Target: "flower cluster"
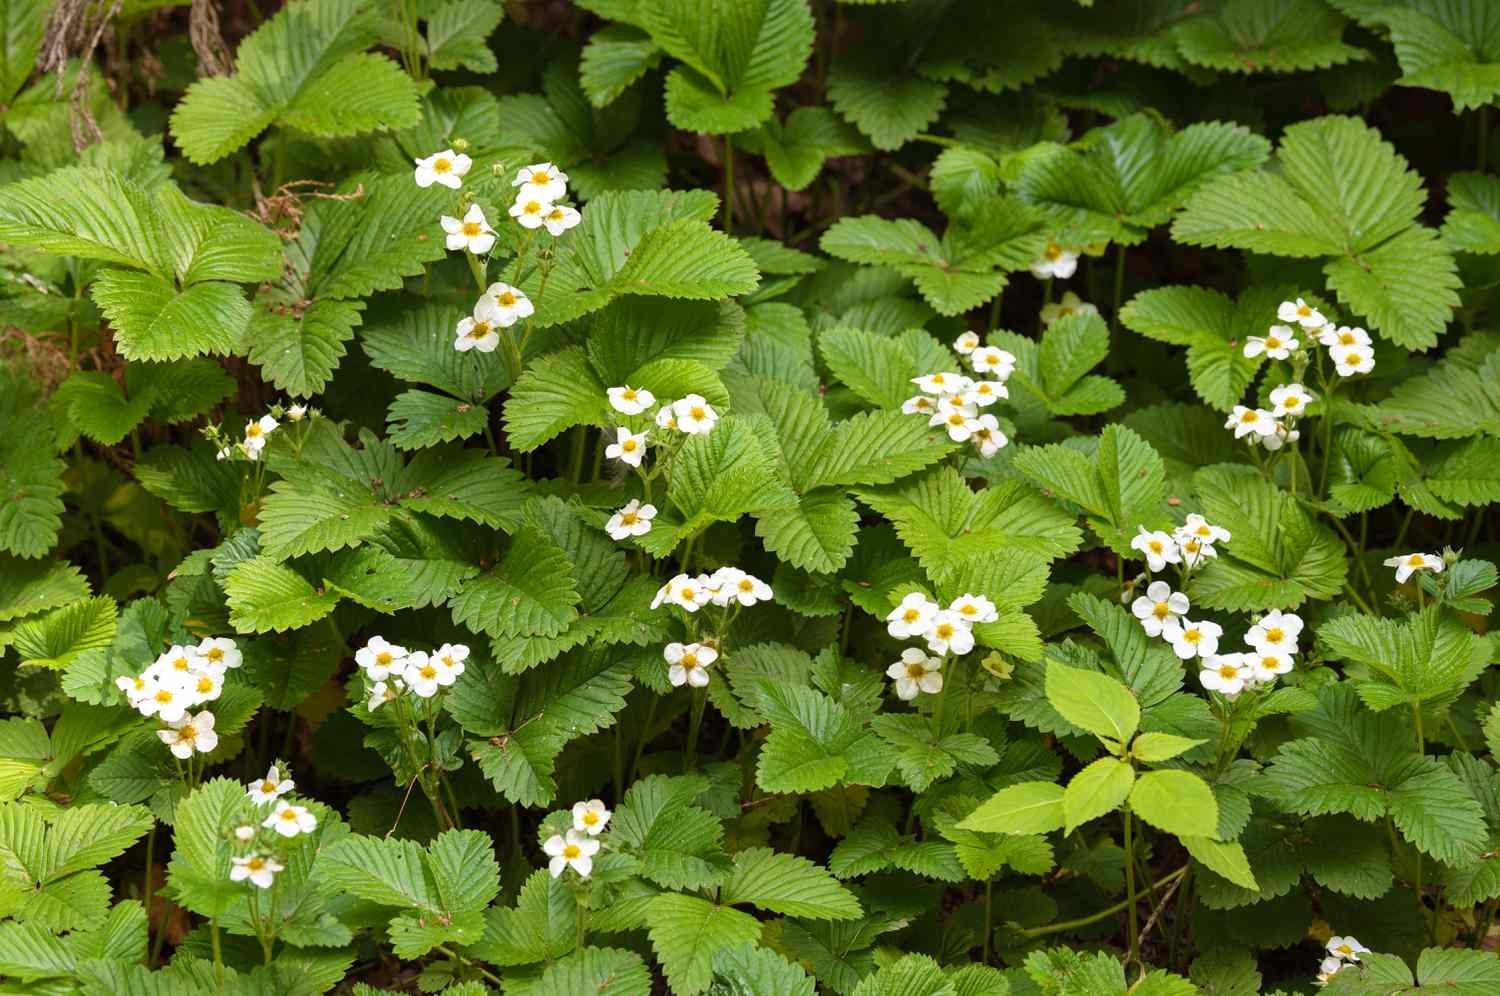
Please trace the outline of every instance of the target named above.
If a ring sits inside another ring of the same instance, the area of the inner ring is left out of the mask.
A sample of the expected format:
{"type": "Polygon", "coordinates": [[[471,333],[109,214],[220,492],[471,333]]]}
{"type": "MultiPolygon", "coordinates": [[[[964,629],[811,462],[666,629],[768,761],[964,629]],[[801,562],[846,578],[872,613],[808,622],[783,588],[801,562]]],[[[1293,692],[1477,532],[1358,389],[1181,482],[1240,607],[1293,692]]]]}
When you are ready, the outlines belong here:
{"type": "Polygon", "coordinates": [[[554,834],[543,845],[543,850],[549,857],[549,870],[551,877],[558,878],[569,865],[582,878],[588,878],[592,871],[594,856],[601,849],[601,843],[597,838],[605,829],[612,815],[601,799],[593,799],[586,802],[576,802],[572,808],[573,826],[563,834],[554,834]]]}
{"type": "Polygon", "coordinates": [[[214,714],[204,709],[193,715],[189,710],[220,698],[227,670],[241,666],[242,657],[234,641],[210,636],[195,646],[173,645],[138,676],[117,678],[116,685],[125,695],[129,704],[144,716],[157,718],[168,725],[157,734],[174,756],[181,759],[212,752],[218,745],[214,714]]]}
{"type": "Polygon", "coordinates": [[[893,679],[896,695],[903,700],[913,700],[921,693],[936,694],[944,687],[941,672],[943,654],[963,655],[972,651],[975,644],[972,628],[975,624],[993,622],[999,618],[997,607],[990,599],[968,592],[953,600],[946,610],[920,592],[911,592],[886,616],[888,633],[898,639],[925,639],[929,653],[919,648],[908,648],[902,651],[901,659],[887,667],[887,676],[893,679]]]}
{"type": "MultiPolygon", "coordinates": [[[[664,604],[675,605],[692,614],[711,604],[726,610],[717,631],[726,630],[731,619],[739,610],[773,598],[773,591],[767,583],[737,567],[725,566],[710,574],[688,575],[680,572],[659,589],[651,604],[653,610],[664,604]]],[[[667,644],[663,651],[670,684],[674,686],[705,687],[709,682],[708,667],[719,658],[719,640],[706,639],[701,642],[667,644]]]]}
{"type": "Polygon", "coordinates": [[[295,781],[282,773],[278,765],[272,764],[265,776],[250,783],[247,787],[246,796],[257,810],[270,806],[270,811],[262,820],[257,813],[258,826],[247,823],[236,828],[234,835],[237,842],[248,847],[247,853],[231,857],[230,881],[247,881],[260,889],[270,889],[276,876],[284,867],[270,852],[276,838],[287,840],[315,831],[318,824],[317,817],[305,806],[296,804],[283,798],[295,788],[295,781]],[[271,835],[262,841],[262,831],[269,831],[271,835]]]}
{"type": "Polygon", "coordinates": [[[1359,955],[1370,950],[1352,936],[1332,936],[1328,942],[1326,949],[1329,953],[1321,962],[1316,980],[1319,985],[1326,985],[1332,977],[1349,964],[1361,961],[1359,955]]]}
{"type": "Polygon", "coordinates": [[[1178,565],[1183,571],[1188,571],[1217,556],[1216,544],[1229,541],[1232,537],[1228,530],[1211,524],[1199,513],[1188,514],[1184,524],[1170,533],[1160,530],[1151,531],[1142,526],[1138,527],[1138,535],[1131,540],[1130,547],[1141,554],[1146,561],[1149,570],[1154,573],[1164,571],[1167,565],[1178,565]]]}
{"type": "Polygon", "coordinates": [[[242,439],[237,442],[221,447],[216,454],[218,460],[225,460],[236,456],[253,462],[259,459],[271,433],[279,427],[278,420],[269,413],[246,423],[242,439]]]}
{"type": "Polygon", "coordinates": [[[581,222],[581,213],[572,207],[560,203],[567,195],[567,174],[548,161],[521,168],[511,186],[520,188],[508,213],[524,228],[533,229],[544,227],[551,236],[558,237],[581,222]]]}
{"type": "Polygon", "coordinates": [[[956,351],[966,358],[974,372],[983,379],[975,379],[956,372],[940,371],[911,379],[922,393],[903,403],[902,412],[927,416],[931,426],[942,426],[954,442],[972,441],[982,457],[989,457],[1009,442],[994,415],[979,411],[1010,395],[1005,383],[1013,372],[1016,360],[1013,354],[993,346],[981,346],[979,336],[971,331],[961,335],[953,344],[956,351]]]}
{"type": "MultiPolygon", "coordinates": [[[[676,401],[663,403],[653,417],[656,425],[663,430],[675,430],[687,435],[706,434],[712,430],[721,416],[700,394],[690,394],[676,401]]],[[[641,467],[648,448],[649,429],[635,432],[630,426],[621,425],[615,428],[616,439],[605,448],[605,456],[635,468],[641,467]]],[[[608,389],[609,403],[615,411],[628,416],[647,415],[656,405],[656,397],[646,388],[632,388],[627,385],[608,389]]]]}
{"type": "MultiPolygon", "coordinates": [[[[1201,652],[1203,668],[1200,673],[1200,682],[1207,689],[1218,692],[1232,699],[1246,689],[1270,686],[1278,677],[1293,670],[1293,657],[1298,651],[1297,639],[1303,628],[1303,621],[1296,614],[1275,610],[1264,615],[1250,628],[1244,639],[1248,649],[1242,652],[1221,654],[1216,653],[1221,628],[1211,623],[1196,624],[1202,627],[1212,627],[1212,648],[1201,652]]],[[[1174,642],[1179,657],[1186,659],[1192,655],[1183,653],[1174,642]]]]}
{"type": "Polygon", "coordinates": [[[458,677],[463,674],[470,651],[466,645],[446,643],[431,653],[416,651],[392,644],[381,636],[374,636],[355,654],[356,662],[366,675],[368,690],[367,708],[372,712],[409,690],[422,699],[432,698],[442,688],[452,686],[458,677]]]}
{"type": "Polygon", "coordinates": [[[502,282],[496,282],[489,285],[474,306],[471,315],[459,321],[456,327],[454,347],[459,352],[477,350],[484,353],[493,352],[500,343],[499,330],[509,328],[534,313],[534,305],[521,289],[502,282]]]}

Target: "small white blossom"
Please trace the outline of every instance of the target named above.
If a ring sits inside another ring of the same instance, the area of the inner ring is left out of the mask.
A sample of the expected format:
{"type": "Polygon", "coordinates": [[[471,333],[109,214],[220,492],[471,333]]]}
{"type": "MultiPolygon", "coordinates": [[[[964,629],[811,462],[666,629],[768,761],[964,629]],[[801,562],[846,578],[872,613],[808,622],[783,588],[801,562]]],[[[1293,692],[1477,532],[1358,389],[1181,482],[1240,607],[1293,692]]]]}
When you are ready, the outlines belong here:
{"type": "Polygon", "coordinates": [[[1240,654],[1226,654],[1222,655],[1205,655],[1204,666],[1199,675],[1200,681],[1204,688],[1221,693],[1231,698],[1235,697],[1243,691],[1250,679],[1250,673],[1240,654]]]}
{"type": "Polygon", "coordinates": [[[550,202],[562,199],[566,195],[568,176],[549,161],[520,168],[512,185],[521,188],[517,195],[531,197],[550,202]]]}
{"type": "Polygon", "coordinates": [[[652,529],[652,520],[657,513],[657,508],[652,504],[642,504],[638,499],[632,499],[627,505],[615,512],[607,522],[605,528],[610,537],[617,541],[644,535],[652,529]]]}
{"type": "Polygon", "coordinates": [[[1068,279],[1075,273],[1077,266],[1078,254],[1065,250],[1056,243],[1050,243],[1039,258],[1030,265],[1030,271],[1037,279],[1068,279]]]}
{"type": "Polygon", "coordinates": [[[255,887],[268,890],[273,884],[275,874],[283,870],[283,866],[271,857],[259,855],[251,855],[242,857],[231,857],[232,865],[230,872],[230,880],[234,882],[249,880],[255,887]]]}
{"type": "Polygon", "coordinates": [[[912,701],[921,693],[936,694],[943,689],[942,659],[928,654],[919,648],[907,648],[902,651],[900,660],[891,664],[886,671],[887,676],[893,679],[893,684],[897,697],[904,701],[912,701]]]}
{"type": "Polygon", "coordinates": [[[600,841],[570,828],[565,835],[554,835],[544,843],[543,850],[549,857],[549,872],[553,878],[559,877],[567,866],[571,865],[581,878],[587,878],[592,873],[593,857],[601,847],[600,841]]]}
{"type": "Polygon", "coordinates": [[[1414,572],[1424,570],[1441,573],[1445,566],[1443,559],[1435,555],[1418,552],[1390,558],[1384,561],[1384,566],[1396,568],[1395,579],[1398,584],[1404,584],[1414,572]]]}
{"type": "Polygon", "coordinates": [[[886,618],[890,635],[897,639],[907,639],[921,635],[928,629],[936,614],[940,611],[940,607],[920,592],[913,592],[906,595],[898,606],[891,610],[886,618]]]}
{"type": "Polygon", "coordinates": [[[256,837],[256,831],[254,827],[247,825],[240,825],[235,829],[234,834],[236,840],[242,843],[249,843],[256,837]]]}
{"type": "Polygon", "coordinates": [[[483,211],[478,204],[473,204],[461,220],[444,214],[439,220],[446,234],[446,248],[451,251],[466,250],[476,255],[484,255],[492,248],[496,240],[496,236],[486,219],[483,211]]]}
{"type": "Polygon", "coordinates": [[[1181,561],[1176,541],[1165,531],[1149,531],[1143,526],[1138,526],[1138,535],[1131,540],[1130,547],[1141,553],[1146,560],[1150,571],[1157,572],[1164,570],[1167,564],[1176,564],[1181,561]]]}
{"type": "Polygon", "coordinates": [[[1308,405],[1317,400],[1316,396],[1300,384],[1293,383],[1279,386],[1271,391],[1270,399],[1274,407],[1272,413],[1276,418],[1291,417],[1300,417],[1306,410],[1308,405]]]}
{"type": "Polygon", "coordinates": [[[1320,329],[1327,323],[1325,317],[1300,297],[1294,301],[1284,301],[1278,306],[1277,316],[1280,321],[1287,323],[1296,323],[1306,330],[1312,331],[1320,329]]]}
{"type": "Polygon", "coordinates": [[[273,811],[262,823],[263,827],[274,830],[280,836],[290,838],[306,833],[311,833],[317,827],[317,819],[307,808],[289,803],[284,800],[278,800],[273,811]]]}
{"type": "Polygon", "coordinates": [[[1299,345],[1293,329],[1282,325],[1270,326],[1267,336],[1247,336],[1242,352],[1245,357],[1252,358],[1265,354],[1269,359],[1286,360],[1299,345]]]}
{"type": "Polygon", "coordinates": [[[633,388],[627,385],[608,388],[607,393],[611,407],[622,414],[631,415],[640,414],[654,406],[656,402],[654,394],[646,388],[633,388]]]}
{"type": "Polygon", "coordinates": [[[754,606],[757,602],[771,600],[773,593],[769,585],[754,576],[734,567],[722,567],[715,572],[709,581],[716,591],[712,599],[717,605],[726,606],[735,602],[744,607],[754,606]]]}
{"type": "Polygon", "coordinates": [[[550,236],[559,237],[567,231],[577,226],[581,221],[581,213],[574,208],[564,205],[555,205],[543,216],[543,223],[550,236]]]}
{"type": "Polygon", "coordinates": [[[966,592],[954,600],[948,607],[948,611],[955,614],[970,624],[995,622],[1000,617],[997,608],[991,600],[985,597],[966,592]]]}
{"type": "Polygon", "coordinates": [[[202,670],[191,676],[184,686],[196,706],[219,699],[223,686],[223,677],[218,673],[208,670],[202,670]]]}
{"type": "Polygon", "coordinates": [[[678,574],[663,586],[652,603],[652,608],[656,608],[665,601],[683,608],[690,612],[694,612],[711,601],[711,593],[705,591],[705,586],[699,579],[683,574],[678,574]]]}
{"type": "Polygon", "coordinates": [[[1217,558],[1217,552],[1214,546],[1190,535],[1186,535],[1179,529],[1174,534],[1182,560],[1184,566],[1190,569],[1196,567],[1204,560],[1217,558]]]}
{"type": "Polygon", "coordinates": [[[1249,680],[1253,685],[1267,685],[1273,683],[1279,676],[1290,672],[1294,668],[1291,654],[1276,652],[1255,652],[1242,655],[1250,673],[1249,680]]]}
{"type": "Polygon", "coordinates": [[[576,802],[572,808],[573,829],[589,836],[597,836],[605,829],[612,815],[601,799],[576,802]]]}
{"type": "Polygon", "coordinates": [[[677,429],[677,421],[675,412],[671,404],[664,404],[657,412],[655,416],[655,424],[660,428],[667,430],[673,430],[677,429]]]}
{"type": "Polygon", "coordinates": [[[929,650],[938,654],[952,653],[956,655],[968,654],[974,648],[974,637],[966,620],[956,612],[940,611],[935,614],[924,634],[929,650]]]}
{"type": "Polygon", "coordinates": [[[1280,653],[1293,654],[1297,652],[1297,639],[1304,625],[1300,617],[1293,613],[1273,610],[1264,615],[1246,632],[1245,643],[1260,653],[1280,653]]]}
{"type": "Polygon", "coordinates": [[[719,417],[717,413],[701,395],[690,394],[672,404],[676,420],[676,427],[681,431],[688,434],[704,434],[712,430],[719,417]]]}
{"type": "Polygon", "coordinates": [[[967,389],[968,379],[957,372],[936,372],[911,379],[923,393],[935,396],[942,396],[960,393],[967,389]]]}
{"type": "Polygon", "coordinates": [[[952,441],[959,442],[967,441],[980,426],[977,417],[977,410],[973,405],[959,404],[940,404],[939,409],[929,420],[929,425],[943,427],[952,441]]]}
{"type": "Polygon", "coordinates": [[[157,735],[175,757],[186,760],[195,753],[208,754],[218,746],[218,736],[214,729],[214,716],[206,710],[193,715],[185,715],[180,719],[170,724],[168,729],[158,730],[157,735]]]}
{"type": "Polygon", "coordinates": [[[152,686],[144,676],[122,676],[115,679],[115,684],[125,695],[132,708],[139,708],[140,701],[149,696],[152,686]]]}
{"type": "Polygon", "coordinates": [[[414,159],[415,165],[415,182],[419,188],[428,188],[434,183],[456,190],[461,187],[463,178],[472,166],[472,159],[467,155],[455,153],[453,149],[444,149],[425,158],[414,159]]]}
{"type": "Polygon", "coordinates": [[[542,227],[545,223],[546,217],[553,211],[554,207],[551,203],[532,197],[528,198],[523,192],[516,200],[508,210],[509,215],[517,221],[525,229],[536,229],[542,227]]]}
{"type": "Polygon", "coordinates": [[[259,805],[271,804],[295,787],[295,782],[289,778],[283,778],[276,765],[272,765],[264,778],[249,784],[246,796],[259,805]]]}
{"type": "Polygon", "coordinates": [[[693,687],[705,687],[709,682],[709,675],[706,668],[718,658],[718,652],[713,648],[696,643],[686,644],[673,642],[667,645],[663,651],[664,658],[669,665],[668,676],[670,683],[675,687],[686,685],[693,687]]]}
{"type": "Polygon", "coordinates": [[[198,655],[207,666],[220,672],[226,669],[234,669],[240,667],[242,662],[242,654],[234,640],[226,638],[209,637],[202,640],[196,648],[198,655]]]}
{"type": "Polygon", "coordinates": [[[377,681],[370,688],[366,706],[368,711],[373,712],[386,703],[395,699],[404,687],[404,683],[398,678],[391,681],[377,681]]]}
{"type": "Polygon", "coordinates": [[[1326,948],[1330,955],[1341,960],[1360,962],[1359,954],[1369,953],[1370,949],[1361,944],[1354,936],[1343,936],[1335,935],[1329,940],[1326,948]]]}
{"type": "Polygon", "coordinates": [[[1095,305],[1085,302],[1073,291],[1069,290],[1063,294],[1060,302],[1054,302],[1044,305],[1040,312],[1040,318],[1045,325],[1050,325],[1063,318],[1075,315],[1096,315],[1100,312],[1095,305]]]}
{"type": "Polygon", "coordinates": [[[634,435],[627,427],[621,426],[616,429],[617,438],[615,442],[608,445],[605,450],[605,456],[611,459],[617,459],[632,467],[639,467],[646,452],[647,431],[634,435]]]}
{"type": "Polygon", "coordinates": [[[307,414],[307,406],[302,404],[294,404],[286,408],[285,413],[289,421],[298,422],[302,420],[307,414]]]}
{"type": "Polygon", "coordinates": [[[364,647],[356,651],[356,663],[374,680],[384,680],[393,675],[399,677],[404,669],[408,653],[406,648],[389,643],[386,639],[380,636],[373,636],[364,647]]]}
{"type": "Polygon", "coordinates": [[[425,699],[433,697],[443,687],[451,686],[462,671],[462,666],[447,668],[434,658],[423,652],[416,652],[410,656],[402,678],[415,695],[425,699]]]}
{"type": "Polygon", "coordinates": [[[454,348],[461,353],[476,349],[483,353],[493,352],[500,342],[498,330],[501,326],[499,310],[491,296],[483,296],[475,305],[471,316],[461,319],[456,326],[454,348]]]}
{"type": "Polygon", "coordinates": [[[1336,371],[1341,378],[1371,372],[1374,368],[1375,362],[1373,349],[1365,344],[1354,346],[1339,346],[1332,349],[1330,354],[1335,363],[1336,371]]]}
{"type": "Polygon", "coordinates": [[[1264,437],[1276,432],[1276,422],[1270,413],[1260,409],[1254,409],[1241,405],[1235,405],[1230,416],[1225,423],[1225,428],[1233,430],[1235,440],[1252,434],[1264,437]]]}
{"type": "Polygon", "coordinates": [[[1315,977],[1315,985],[1324,986],[1328,984],[1338,972],[1347,964],[1335,957],[1325,957],[1320,964],[1319,972],[1315,977]]]}
{"type": "Polygon", "coordinates": [[[978,334],[972,331],[966,331],[958,336],[952,346],[960,355],[968,355],[981,345],[981,340],[978,334]]]}
{"type": "Polygon", "coordinates": [[[1209,523],[1204,516],[1198,513],[1189,513],[1186,518],[1184,525],[1177,531],[1180,535],[1196,539],[1202,543],[1209,545],[1219,542],[1229,542],[1232,538],[1231,533],[1226,529],[1209,523]]]}
{"type": "Polygon", "coordinates": [[[148,692],[137,701],[136,707],[145,717],[156,716],[166,723],[173,723],[183,718],[186,714],[191,698],[186,692],[166,684],[148,681],[148,692]]]}
{"type": "Polygon", "coordinates": [[[1161,636],[1166,623],[1178,621],[1189,611],[1190,603],[1186,594],[1174,591],[1166,581],[1155,580],[1147,587],[1145,595],[1138,596],[1131,605],[1132,613],[1140,620],[1147,635],[1153,637],[1161,636]]]}
{"type": "Polygon", "coordinates": [[[997,401],[1009,397],[1008,387],[999,381],[975,381],[961,397],[961,401],[965,404],[981,407],[988,407],[997,401]]]}
{"type": "Polygon", "coordinates": [[[466,662],[471,652],[468,645],[445,643],[432,653],[431,659],[446,675],[448,679],[439,683],[449,685],[466,671],[466,662]]]}
{"type": "Polygon", "coordinates": [[[918,395],[903,402],[901,411],[906,414],[918,414],[930,416],[936,411],[936,405],[932,397],[925,395],[918,395]]]}
{"type": "Polygon", "coordinates": [[[1006,380],[1014,370],[1016,360],[1015,356],[1007,351],[991,346],[975,349],[968,357],[972,368],[976,373],[990,376],[1002,381],[1006,380]]]}
{"type": "Polygon", "coordinates": [[[1195,657],[1210,658],[1217,653],[1219,639],[1222,634],[1222,627],[1210,621],[1195,622],[1185,618],[1171,620],[1163,624],[1162,635],[1171,645],[1179,659],[1188,660],[1195,657]]]}
{"type": "Polygon", "coordinates": [[[250,459],[255,459],[266,444],[268,435],[278,427],[278,422],[271,415],[264,415],[260,419],[251,421],[247,423],[242,444],[248,455],[253,454],[250,459]]]}
{"type": "Polygon", "coordinates": [[[1321,345],[1330,348],[1357,346],[1368,346],[1372,343],[1369,335],[1363,328],[1346,326],[1338,327],[1330,323],[1322,327],[1316,334],[1317,338],[1321,345]]]}
{"type": "Polygon", "coordinates": [[[1000,429],[998,421],[995,416],[987,413],[978,416],[975,420],[977,424],[971,435],[971,439],[979,451],[982,457],[987,458],[993,455],[1008,444],[1008,438],[1000,429]]]}
{"type": "Polygon", "coordinates": [[[511,327],[519,321],[534,314],[534,306],[526,294],[518,288],[502,282],[495,282],[486,289],[485,295],[492,303],[494,307],[492,321],[503,328],[511,327]]]}
{"type": "Polygon", "coordinates": [[[1297,441],[1300,437],[1300,430],[1288,428],[1285,423],[1277,421],[1272,424],[1272,431],[1263,435],[1251,435],[1247,441],[1252,445],[1258,444],[1269,451],[1277,451],[1287,444],[1297,441]]]}

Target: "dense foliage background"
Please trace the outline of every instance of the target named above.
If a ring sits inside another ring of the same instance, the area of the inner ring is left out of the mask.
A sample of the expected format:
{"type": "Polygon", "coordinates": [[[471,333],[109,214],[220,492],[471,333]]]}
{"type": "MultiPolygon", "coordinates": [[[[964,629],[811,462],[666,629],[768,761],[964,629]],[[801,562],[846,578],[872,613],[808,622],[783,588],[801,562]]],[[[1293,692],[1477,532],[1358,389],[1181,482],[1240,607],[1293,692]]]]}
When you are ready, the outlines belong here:
{"type": "Polygon", "coordinates": [[[289,4],[0,0],[0,700],[0,988],[34,993],[383,992],[908,996],[1500,992],[1500,710],[1491,614],[1500,529],[1500,333],[1491,331],[1500,256],[1500,187],[1487,115],[1500,92],[1500,6],[1486,0],[296,0],[289,4]]]}

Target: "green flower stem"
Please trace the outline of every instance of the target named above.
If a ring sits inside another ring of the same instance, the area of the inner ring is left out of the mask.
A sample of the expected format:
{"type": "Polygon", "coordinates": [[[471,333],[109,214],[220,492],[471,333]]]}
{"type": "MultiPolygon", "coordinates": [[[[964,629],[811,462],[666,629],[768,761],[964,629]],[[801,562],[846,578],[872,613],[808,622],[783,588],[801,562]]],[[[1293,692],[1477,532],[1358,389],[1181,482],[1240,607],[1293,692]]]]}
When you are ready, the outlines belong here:
{"type": "MultiPolygon", "coordinates": [[[[1087,916],[1067,921],[1058,922],[1035,928],[1023,929],[1016,932],[1021,938],[1028,939],[1064,932],[1093,924],[1134,906],[1134,899],[1128,898],[1087,916]]],[[[1154,887],[1158,888],[1166,886],[1188,872],[1189,866],[1184,866],[1154,882],[1154,887]]],[[[1127,877],[1132,877],[1127,870],[1127,877]]]]}
{"type": "Polygon", "coordinates": [[[211,937],[211,944],[216,980],[222,980],[223,972],[223,963],[220,931],[217,917],[210,919],[211,937]]]}
{"type": "Polygon", "coordinates": [[[1126,902],[1128,906],[1127,933],[1129,948],[1128,964],[1140,964],[1139,941],[1139,931],[1133,843],[1133,815],[1128,805],[1121,809],[1123,824],[1123,844],[1125,852],[1125,872],[1127,891],[1126,902]]]}

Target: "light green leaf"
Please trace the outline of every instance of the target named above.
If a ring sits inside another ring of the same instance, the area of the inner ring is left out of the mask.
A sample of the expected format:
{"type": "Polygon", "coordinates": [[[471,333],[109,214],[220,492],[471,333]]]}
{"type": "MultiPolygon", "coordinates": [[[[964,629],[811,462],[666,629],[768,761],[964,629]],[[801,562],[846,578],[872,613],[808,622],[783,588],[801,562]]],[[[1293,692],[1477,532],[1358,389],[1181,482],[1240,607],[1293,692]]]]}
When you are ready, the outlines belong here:
{"type": "Polygon", "coordinates": [[[985,832],[1015,834],[1043,834],[1062,827],[1065,823],[1063,786],[1046,781],[1028,781],[1002,789],[976,809],[958,825],[961,829],[985,832]]]}
{"type": "Polygon", "coordinates": [[[1159,829],[1183,837],[1212,837],[1217,833],[1218,804],[1209,785],[1196,775],[1182,770],[1158,770],[1141,773],[1129,795],[1130,808],[1146,822],[1159,829]]]}
{"type": "Polygon", "coordinates": [[[1084,823],[1113,811],[1128,797],[1135,780],[1135,774],[1130,765],[1114,757],[1102,757],[1087,765],[1070,780],[1063,794],[1064,834],[1071,834],[1073,830],[1084,823]]]}

